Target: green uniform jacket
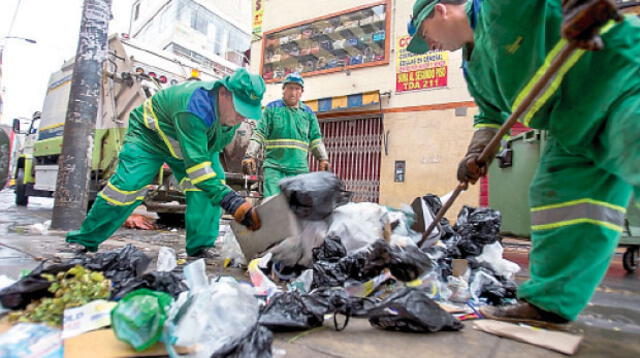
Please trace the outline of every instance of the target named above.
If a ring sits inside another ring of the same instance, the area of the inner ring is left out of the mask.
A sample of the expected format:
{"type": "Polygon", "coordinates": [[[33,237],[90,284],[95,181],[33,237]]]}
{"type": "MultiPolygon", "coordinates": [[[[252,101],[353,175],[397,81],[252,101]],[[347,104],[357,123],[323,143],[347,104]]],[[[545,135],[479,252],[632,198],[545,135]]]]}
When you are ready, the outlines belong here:
{"type": "Polygon", "coordinates": [[[151,152],[163,154],[184,161],[190,184],[204,191],[216,206],[224,196],[232,191],[212,169],[210,159],[214,153],[222,151],[225,146],[231,142],[238,126],[228,127],[221,124],[218,118],[216,91],[222,82],[210,82],[190,81],[160,91],[131,112],[127,140],[141,145],[151,152]]]}
{"type": "Polygon", "coordinates": [[[258,141],[265,149],[265,157],[264,168],[272,168],[305,172],[308,172],[308,151],[312,150],[322,142],[322,137],[317,119],[314,113],[307,105],[300,103],[298,107],[288,107],[282,99],[271,102],[267,105],[251,140],[258,141]]]}
{"type": "MultiPolygon", "coordinates": [[[[542,0],[522,1],[502,0],[482,1],[470,1],[469,17],[474,31],[474,47],[471,51],[465,49],[465,73],[469,90],[481,110],[475,119],[475,128],[490,127],[499,127],[531,89],[535,81],[545,70],[567,41],[559,37],[562,20],[561,1],[542,0]]],[[[640,79],[640,20],[633,16],[618,24],[603,27],[601,32],[605,45],[605,50],[593,52],[578,50],[537,100],[533,110],[523,115],[519,120],[529,127],[548,130],[566,148],[571,151],[594,150],[593,141],[602,126],[609,108],[621,94],[638,88],[640,79]]]]}

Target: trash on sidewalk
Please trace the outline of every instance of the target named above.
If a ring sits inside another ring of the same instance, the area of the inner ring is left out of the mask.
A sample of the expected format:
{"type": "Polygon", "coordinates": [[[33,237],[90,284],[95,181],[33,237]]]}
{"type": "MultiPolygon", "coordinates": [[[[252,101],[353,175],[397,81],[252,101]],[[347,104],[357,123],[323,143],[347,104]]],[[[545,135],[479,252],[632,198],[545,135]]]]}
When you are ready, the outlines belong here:
{"type": "Polygon", "coordinates": [[[288,204],[292,211],[301,219],[316,220],[321,220],[332,214],[335,208],[348,202],[349,197],[341,180],[333,173],[325,171],[319,171],[286,178],[280,181],[279,185],[282,192],[285,196],[288,204]]]}
{"type": "Polygon", "coordinates": [[[23,310],[9,313],[9,320],[23,322],[40,322],[47,323],[54,326],[60,326],[62,323],[64,310],[68,308],[76,307],[84,305],[94,300],[108,298],[110,294],[110,281],[104,277],[102,273],[89,270],[79,265],[77,265],[66,271],[59,272],[55,275],[47,273],[42,273],[42,278],[50,282],[48,290],[52,297],[44,297],[31,303],[23,310]]]}
{"type": "Polygon", "coordinates": [[[216,352],[210,357],[215,358],[272,358],[272,346],[274,337],[272,332],[268,329],[262,326],[257,324],[250,332],[248,335],[230,343],[216,352]]]}
{"type": "Polygon", "coordinates": [[[153,272],[149,272],[139,277],[132,277],[121,284],[118,291],[112,290],[112,299],[119,300],[129,293],[139,289],[146,289],[168,293],[176,299],[180,293],[185,291],[188,289],[183,279],[182,275],[175,272],[161,272],[155,271],[153,272]]]}
{"type": "Polygon", "coordinates": [[[168,310],[173,301],[172,297],[165,293],[143,289],[139,289],[128,294],[121,300],[118,303],[111,313],[112,327],[117,338],[129,344],[137,351],[142,351],[152,346],[159,341],[162,334],[164,324],[167,318],[168,310]]]}
{"type": "Polygon", "coordinates": [[[99,299],[92,301],[85,305],[78,307],[66,309],[63,314],[63,327],[62,338],[65,339],[80,335],[84,333],[111,325],[111,311],[116,306],[116,302],[99,299]]]}
{"type": "Polygon", "coordinates": [[[156,230],[157,228],[156,224],[154,219],[144,215],[138,214],[133,213],[126,219],[123,225],[125,227],[131,229],[152,230],[156,230]]]}
{"type": "Polygon", "coordinates": [[[44,324],[24,323],[19,323],[6,332],[0,335],[0,357],[23,358],[35,357],[44,358],[63,358],[63,348],[60,330],[44,324]]]}
{"type": "MultiPolygon", "coordinates": [[[[84,358],[88,357],[95,358],[121,358],[140,357],[167,356],[167,352],[163,344],[160,342],[145,350],[140,352],[135,351],[130,345],[117,339],[113,330],[110,328],[88,332],[84,334],[64,340],[64,358],[84,358]]],[[[189,353],[186,350],[178,350],[178,353],[182,354],[189,353]]]]}
{"type": "Polygon", "coordinates": [[[255,291],[255,294],[259,296],[267,296],[267,297],[272,295],[280,290],[276,284],[272,282],[262,270],[267,268],[267,266],[271,258],[271,254],[269,253],[261,258],[257,258],[252,260],[248,266],[248,272],[255,291]]]}
{"type": "Polygon", "coordinates": [[[174,249],[163,246],[159,250],[156,266],[156,271],[163,272],[168,272],[173,270],[177,265],[176,254],[174,249]]]}
{"type": "Polygon", "coordinates": [[[30,234],[39,235],[48,235],[50,226],[51,224],[51,220],[47,220],[46,222],[33,224],[28,227],[28,230],[30,234]]]}
{"type": "Polygon", "coordinates": [[[0,290],[0,302],[2,306],[8,309],[24,309],[30,302],[47,296],[51,297],[52,293],[48,290],[51,285],[51,281],[41,275],[46,274],[56,275],[60,272],[64,272],[75,266],[72,264],[49,264],[42,262],[29,274],[10,285],[0,290]]]}
{"type": "Polygon", "coordinates": [[[96,253],[95,256],[83,258],[80,264],[88,269],[102,272],[112,283],[112,292],[119,292],[123,283],[133,277],[139,277],[144,273],[151,261],[151,259],[140,250],[128,243],[125,247],[109,251],[96,253]]]}
{"type": "Polygon", "coordinates": [[[220,249],[220,255],[225,261],[229,259],[229,264],[225,265],[228,266],[237,267],[246,265],[247,261],[237,241],[233,232],[230,230],[224,233],[216,242],[216,247],[220,249]]]}
{"type": "Polygon", "coordinates": [[[405,288],[395,293],[380,303],[371,311],[367,315],[372,326],[384,329],[411,332],[434,332],[442,330],[452,330],[456,331],[462,329],[463,325],[449,313],[444,310],[423,291],[415,288],[405,288]]]}
{"type": "Polygon", "coordinates": [[[508,338],[542,347],[568,355],[575,354],[583,337],[579,335],[570,334],[565,332],[553,331],[521,324],[519,325],[499,321],[485,320],[474,321],[473,328],[495,335],[508,338]]]}

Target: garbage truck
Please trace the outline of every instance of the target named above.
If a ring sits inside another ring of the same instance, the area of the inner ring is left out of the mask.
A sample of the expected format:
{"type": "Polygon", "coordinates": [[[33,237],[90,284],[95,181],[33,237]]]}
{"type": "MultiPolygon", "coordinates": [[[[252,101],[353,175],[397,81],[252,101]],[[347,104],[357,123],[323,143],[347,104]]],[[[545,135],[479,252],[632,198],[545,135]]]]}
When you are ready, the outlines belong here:
{"type": "MultiPolygon", "coordinates": [[[[115,170],[128,123],[128,113],[161,89],[187,80],[217,80],[227,74],[220,71],[211,72],[201,69],[197,64],[164,51],[152,51],[129,39],[113,34],[109,39],[109,49],[104,71],[101,96],[93,141],[93,152],[91,162],[90,187],[90,204],[115,170]]],[[[73,60],[63,63],[62,68],[51,75],[41,113],[36,111],[27,127],[18,119],[14,120],[13,131],[27,137],[18,154],[14,172],[15,184],[15,201],[17,205],[27,205],[30,196],[50,197],[54,194],[58,169],[58,160],[61,154],[64,125],[70,92],[73,60]]],[[[184,196],[166,164],[151,185],[144,202],[148,210],[157,212],[160,217],[184,214],[185,207],[184,196]]],[[[225,169],[228,185],[240,190],[256,183],[256,177],[247,177],[242,174],[240,163],[250,139],[255,124],[249,121],[241,125],[233,141],[220,155],[225,169]]]]}

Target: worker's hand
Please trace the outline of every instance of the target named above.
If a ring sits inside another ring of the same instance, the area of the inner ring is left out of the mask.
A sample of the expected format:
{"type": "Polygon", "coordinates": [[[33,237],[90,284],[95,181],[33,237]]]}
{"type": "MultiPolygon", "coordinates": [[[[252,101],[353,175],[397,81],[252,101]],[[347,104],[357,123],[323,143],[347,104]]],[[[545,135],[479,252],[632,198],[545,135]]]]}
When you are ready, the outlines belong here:
{"type": "Polygon", "coordinates": [[[478,179],[483,176],[487,174],[487,165],[482,165],[476,161],[479,157],[479,153],[476,154],[472,154],[464,157],[459,164],[457,174],[457,179],[461,182],[475,184],[478,179]]]}
{"type": "Polygon", "coordinates": [[[252,175],[256,173],[257,167],[257,163],[255,158],[249,157],[244,159],[243,158],[242,163],[243,173],[247,175],[252,175]]]}
{"type": "Polygon", "coordinates": [[[329,171],[330,169],[330,164],[328,160],[320,160],[318,168],[319,171],[329,171]]]}
{"type": "Polygon", "coordinates": [[[562,0],[563,14],[563,22],[561,31],[562,37],[570,41],[579,48],[592,51],[601,50],[604,46],[600,33],[600,28],[610,20],[622,21],[622,16],[618,11],[614,0],[562,0]]]}
{"type": "Polygon", "coordinates": [[[246,201],[241,205],[239,206],[237,210],[233,213],[234,219],[239,223],[245,226],[249,229],[253,231],[257,230],[261,227],[261,223],[256,211],[248,201],[246,201]]]}

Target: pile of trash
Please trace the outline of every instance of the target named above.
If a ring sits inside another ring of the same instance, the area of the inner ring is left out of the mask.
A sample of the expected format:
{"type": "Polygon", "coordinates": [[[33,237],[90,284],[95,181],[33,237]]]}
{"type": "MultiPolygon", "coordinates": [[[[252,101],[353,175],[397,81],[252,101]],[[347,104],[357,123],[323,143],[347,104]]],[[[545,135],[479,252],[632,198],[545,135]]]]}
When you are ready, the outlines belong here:
{"type": "Polygon", "coordinates": [[[294,236],[286,238],[257,257],[245,257],[232,232],[226,232],[218,243],[225,262],[247,263],[250,283],[227,276],[207,276],[203,259],[184,265],[177,265],[174,251],[165,247],[160,250],[155,271],[149,268],[152,259],[130,244],[121,249],[74,258],[62,263],[43,263],[26,276],[0,289],[0,302],[15,325],[0,337],[0,353],[21,349],[27,354],[37,354],[38,347],[49,352],[73,346],[75,340],[82,338],[105,341],[117,339],[128,343],[132,350],[148,352],[160,349],[171,357],[271,357],[274,332],[306,330],[322,326],[331,318],[336,331],[344,329],[351,319],[367,319],[373,328],[409,332],[457,331],[463,328],[462,320],[477,318],[476,307],[486,304],[503,304],[516,297],[513,276],[519,269],[516,264],[503,259],[499,233],[500,213],[487,208],[463,208],[454,226],[443,218],[432,241],[424,247],[418,247],[424,229],[442,205],[438,197],[429,194],[399,211],[372,203],[353,203],[335,175],[323,172],[301,175],[281,181],[281,188],[293,213],[298,218],[301,230],[294,236]],[[55,307],[43,313],[41,307],[55,307]]]}

